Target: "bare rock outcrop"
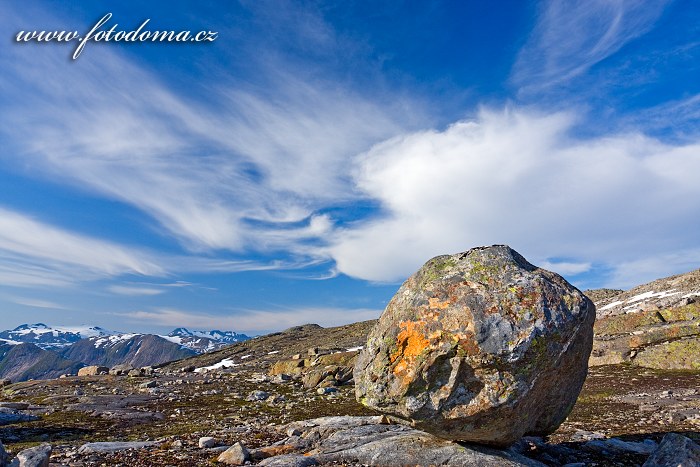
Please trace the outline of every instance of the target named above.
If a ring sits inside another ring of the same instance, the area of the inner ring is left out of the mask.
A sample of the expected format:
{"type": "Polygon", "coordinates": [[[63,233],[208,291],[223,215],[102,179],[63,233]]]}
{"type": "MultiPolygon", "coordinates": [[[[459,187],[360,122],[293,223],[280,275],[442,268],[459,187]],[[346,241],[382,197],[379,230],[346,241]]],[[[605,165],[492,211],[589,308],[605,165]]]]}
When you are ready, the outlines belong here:
{"type": "Polygon", "coordinates": [[[102,366],[92,365],[94,366],[88,366],[81,368],[78,372],[78,376],[92,376],[104,374],[109,374],[109,368],[102,366]]]}
{"type": "Polygon", "coordinates": [[[683,274],[657,280],[611,296],[603,296],[597,292],[595,301],[598,315],[594,328],[595,338],[589,366],[630,363],[646,367],[662,369],[700,369],[700,362],[697,358],[700,347],[700,269],[683,274]]]}
{"type": "Polygon", "coordinates": [[[545,435],[553,432],[571,411],[585,379],[592,344],[595,307],[587,297],[557,274],[535,267],[507,245],[473,248],[467,252],[433,258],[404,283],[392,299],[371,334],[355,366],[356,396],[362,404],[396,417],[414,427],[444,438],[506,447],[525,434],[545,435]]]}

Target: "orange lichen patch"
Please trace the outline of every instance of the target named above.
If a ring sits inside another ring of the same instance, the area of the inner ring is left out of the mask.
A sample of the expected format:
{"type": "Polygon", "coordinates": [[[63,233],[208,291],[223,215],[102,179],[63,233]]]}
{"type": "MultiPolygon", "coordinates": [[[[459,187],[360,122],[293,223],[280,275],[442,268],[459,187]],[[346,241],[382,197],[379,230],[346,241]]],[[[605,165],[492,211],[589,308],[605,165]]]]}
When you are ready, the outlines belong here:
{"type": "Polygon", "coordinates": [[[276,456],[290,453],[294,451],[294,446],[286,444],[285,445],[275,446],[269,446],[260,448],[255,451],[256,459],[263,459],[276,456]]]}
{"type": "Polygon", "coordinates": [[[426,349],[430,346],[430,342],[422,332],[426,321],[402,321],[399,325],[401,330],[397,336],[397,350],[389,357],[392,364],[401,358],[393,369],[393,374],[401,378],[405,384],[409,383],[413,373],[412,369],[418,356],[426,349]]]}
{"type": "Polygon", "coordinates": [[[438,298],[434,297],[433,298],[429,298],[429,308],[432,309],[438,309],[443,310],[447,308],[448,308],[451,303],[451,300],[440,301],[438,298]]]}
{"type": "Polygon", "coordinates": [[[417,357],[429,346],[430,342],[421,331],[426,322],[423,321],[401,321],[400,326],[401,330],[397,336],[397,351],[389,358],[393,364],[399,357],[403,357],[404,359],[417,357]]]}

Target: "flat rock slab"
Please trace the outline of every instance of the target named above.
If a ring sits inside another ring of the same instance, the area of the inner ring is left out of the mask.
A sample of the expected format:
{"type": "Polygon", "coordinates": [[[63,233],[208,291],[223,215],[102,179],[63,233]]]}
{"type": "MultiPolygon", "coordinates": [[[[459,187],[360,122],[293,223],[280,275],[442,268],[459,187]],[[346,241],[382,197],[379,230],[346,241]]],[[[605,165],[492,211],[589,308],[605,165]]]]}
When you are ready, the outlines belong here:
{"type": "Polygon", "coordinates": [[[85,411],[92,411],[97,409],[102,410],[111,410],[130,407],[143,406],[158,399],[156,396],[137,394],[131,394],[127,395],[107,395],[81,396],[76,404],[72,404],[67,407],[68,410],[85,411]]]}
{"type": "Polygon", "coordinates": [[[287,454],[266,459],[259,463],[260,466],[275,467],[305,467],[318,465],[318,461],[311,457],[301,455],[287,454]]]}
{"type": "Polygon", "coordinates": [[[0,426],[9,424],[25,422],[38,420],[39,418],[37,416],[20,412],[16,410],[7,408],[0,408],[0,426]]]}
{"type": "Polygon", "coordinates": [[[115,452],[130,449],[140,449],[153,446],[157,444],[157,442],[151,441],[145,441],[143,442],[99,442],[87,443],[81,446],[78,451],[80,454],[97,453],[104,453],[115,452]]]}
{"type": "Polygon", "coordinates": [[[17,410],[25,410],[30,407],[28,406],[31,404],[24,402],[0,402],[0,408],[5,408],[17,410]]]}
{"type": "Polygon", "coordinates": [[[670,433],[665,435],[657,450],[651,455],[643,465],[643,467],[694,467],[700,465],[700,446],[687,437],[674,433],[670,433]]]}
{"type": "MultiPolygon", "coordinates": [[[[435,437],[427,433],[402,425],[393,425],[381,424],[382,417],[327,417],[299,422],[295,422],[287,426],[287,430],[294,429],[302,434],[289,437],[279,443],[294,444],[302,447],[305,440],[311,449],[305,456],[320,463],[359,463],[372,466],[398,466],[402,465],[421,466],[435,465],[500,467],[519,466],[541,467],[545,465],[521,455],[512,450],[499,449],[453,442],[435,437]]],[[[284,465],[275,463],[278,456],[266,460],[266,465],[284,465]]]]}

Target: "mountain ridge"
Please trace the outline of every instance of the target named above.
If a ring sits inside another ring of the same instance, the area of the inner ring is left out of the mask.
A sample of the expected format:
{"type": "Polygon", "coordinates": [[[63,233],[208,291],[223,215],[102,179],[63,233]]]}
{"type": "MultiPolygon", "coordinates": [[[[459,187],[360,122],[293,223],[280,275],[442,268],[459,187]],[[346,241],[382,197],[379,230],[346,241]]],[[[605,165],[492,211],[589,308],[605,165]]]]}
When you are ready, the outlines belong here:
{"type": "Polygon", "coordinates": [[[49,326],[43,323],[21,324],[13,329],[0,332],[0,377],[18,381],[33,379],[55,378],[63,374],[75,374],[82,366],[97,365],[103,366],[128,365],[135,367],[153,366],[215,350],[249,339],[245,334],[228,331],[191,331],[185,328],[177,328],[167,335],[160,335],[144,333],[120,333],[93,326],[68,327],[64,326],[49,326]]]}

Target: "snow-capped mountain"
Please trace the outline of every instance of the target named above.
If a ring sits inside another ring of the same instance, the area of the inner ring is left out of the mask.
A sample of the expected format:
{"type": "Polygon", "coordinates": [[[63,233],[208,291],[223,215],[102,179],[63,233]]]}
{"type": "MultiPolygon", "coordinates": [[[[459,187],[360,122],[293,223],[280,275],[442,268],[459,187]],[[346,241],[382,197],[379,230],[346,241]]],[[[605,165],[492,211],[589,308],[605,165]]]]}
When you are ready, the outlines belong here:
{"type": "Polygon", "coordinates": [[[159,336],[163,338],[199,353],[209,352],[235,343],[250,339],[249,336],[231,331],[222,331],[218,330],[206,331],[192,331],[181,327],[174,330],[166,336],[159,336]]]}
{"type": "Polygon", "coordinates": [[[128,364],[134,367],[151,366],[196,355],[196,351],[165,339],[161,336],[150,334],[116,334],[108,336],[99,336],[83,339],[62,350],[61,356],[68,359],[81,362],[90,365],[101,365],[110,367],[119,364],[128,364]]]}
{"type": "Polygon", "coordinates": [[[94,326],[69,327],[61,326],[48,326],[43,323],[21,325],[14,329],[0,332],[0,377],[11,377],[20,380],[31,378],[39,379],[53,377],[66,372],[74,373],[83,365],[102,365],[110,367],[119,364],[126,364],[136,367],[151,366],[215,350],[234,343],[249,339],[248,336],[230,331],[190,331],[184,328],[177,328],[166,336],[141,333],[118,333],[94,326]]]}
{"type": "Polygon", "coordinates": [[[19,326],[12,330],[8,330],[0,332],[0,341],[9,344],[30,343],[34,344],[44,350],[59,349],[69,346],[85,338],[107,336],[114,334],[113,332],[94,326],[62,327],[51,327],[41,323],[34,324],[24,324],[19,326]]]}

